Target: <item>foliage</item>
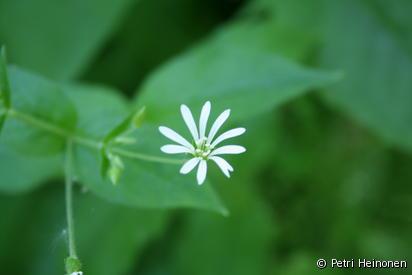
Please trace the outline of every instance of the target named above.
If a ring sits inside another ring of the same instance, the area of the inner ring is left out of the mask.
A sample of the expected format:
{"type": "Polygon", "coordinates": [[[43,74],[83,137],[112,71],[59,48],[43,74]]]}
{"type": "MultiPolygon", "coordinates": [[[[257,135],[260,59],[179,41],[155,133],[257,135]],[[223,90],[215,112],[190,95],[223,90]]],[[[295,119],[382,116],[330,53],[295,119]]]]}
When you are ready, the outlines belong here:
{"type": "MultiPolygon", "coordinates": [[[[64,205],[63,170],[67,144],[73,142],[74,209],[78,252],[86,274],[315,274],[317,258],[351,258],[408,259],[412,245],[410,212],[412,208],[411,184],[412,112],[412,58],[412,6],[409,1],[353,0],[312,1],[294,0],[211,1],[179,0],[172,6],[167,0],[71,1],[60,6],[52,1],[7,1],[0,1],[0,43],[8,48],[2,48],[0,64],[0,204],[2,211],[0,222],[0,265],[9,274],[62,274],[66,255],[64,205]],[[198,111],[206,100],[211,100],[215,115],[226,108],[232,109],[229,126],[248,128],[238,142],[249,149],[245,155],[233,160],[235,171],[229,180],[212,168],[209,180],[199,188],[194,175],[183,176],[178,173],[184,159],[164,157],[159,150],[165,141],[157,129],[159,125],[168,125],[189,136],[179,112],[180,103],[198,111]]],[[[327,268],[324,272],[351,273],[359,270],[334,270],[327,268]]],[[[375,270],[361,270],[372,275],[375,270]]]]}

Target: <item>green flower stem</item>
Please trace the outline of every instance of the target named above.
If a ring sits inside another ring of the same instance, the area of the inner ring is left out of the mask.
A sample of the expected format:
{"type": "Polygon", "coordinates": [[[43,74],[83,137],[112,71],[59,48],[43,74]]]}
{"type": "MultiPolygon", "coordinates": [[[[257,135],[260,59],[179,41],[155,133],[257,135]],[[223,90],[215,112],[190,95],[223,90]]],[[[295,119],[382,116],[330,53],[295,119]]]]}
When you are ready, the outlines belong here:
{"type": "MultiPolygon", "coordinates": [[[[67,224],[68,244],[69,256],[65,259],[66,273],[69,274],[76,272],[81,271],[81,263],[77,256],[75,240],[73,209],[73,172],[72,168],[73,162],[73,143],[88,147],[99,151],[103,146],[103,141],[98,141],[85,137],[77,135],[59,126],[48,122],[43,119],[11,108],[7,108],[4,113],[9,117],[22,121],[29,125],[43,130],[53,134],[59,136],[67,141],[66,148],[64,171],[65,173],[65,199],[67,224]]],[[[146,161],[173,164],[181,164],[182,160],[171,159],[129,151],[121,148],[110,147],[107,149],[121,156],[128,158],[137,159],[146,161]]]]}
{"type": "Polygon", "coordinates": [[[77,256],[75,240],[74,220],[73,215],[73,192],[72,157],[73,151],[72,144],[72,140],[68,139],[66,147],[65,162],[64,173],[65,171],[65,193],[66,211],[67,225],[69,256],[65,259],[66,269],[66,273],[71,274],[75,272],[81,271],[81,263],[77,256]]]}
{"type": "Polygon", "coordinates": [[[182,164],[183,160],[176,159],[172,159],[155,156],[143,154],[136,152],[132,152],[122,149],[113,147],[112,146],[111,151],[112,152],[125,157],[134,159],[138,159],[147,161],[152,162],[157,162],[171,164],[182,164]]]}
{"type": "Polygon", "coordinates": [[[72,141],[68,139],[65,160],[65,194],[66,208],[67,224],[68,236],[69,252],[69,256],[73,258],[77,258],[74,233],[74,223],[72,205],[73,200],[72,189],[73,182],[72,177],[72,141]]]}
{"type": "MultiPolygon", "coordinates": [[[[71,139],[73,143],[75,143],[94,149],[99,150],[103,145],[103,143],[89,138],[80,136],[66,130],[41,119],[14,109],[7,109],[8,116],[23,121],[28,124],[34,127],[42,129],[51,133],[62,137],[66,139],[71,139]]],[[[110,147],[109,150],[116,153],[121,156],[128,158],[137,159],[152,162],[164,163],[169,164],[180,164],[183,162],[180,160],[166,158],[135,152],[128,151],[124,149],[114,147],[110,147]]]]}

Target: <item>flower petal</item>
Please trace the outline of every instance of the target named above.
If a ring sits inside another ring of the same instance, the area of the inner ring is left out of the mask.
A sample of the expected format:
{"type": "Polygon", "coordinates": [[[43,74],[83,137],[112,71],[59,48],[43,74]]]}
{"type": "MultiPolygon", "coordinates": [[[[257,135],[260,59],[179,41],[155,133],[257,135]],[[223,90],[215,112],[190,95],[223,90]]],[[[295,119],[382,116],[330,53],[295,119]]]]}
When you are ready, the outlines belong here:
{"type": "Polygon", "coordinates": [[[199,138],[201,138],[205,137],[206,127],[207,127],[207,123],[211,108],[211,104],[210,101],[207,101],[203,106],[201,112],[199,123],[199,138]]]}
{"type": "Polygon", "coordinates": [[[194,147],[185,139],[173,130],[169,128],[164,126],[161,126],[160,125],[159,130],[163,135],[171,140],[192,150],[193,151],[194,151],[194,147]]]}
{"type": "Polygon", "coordinates": [[[226,154],[239,154],[245,152],[246,150],[243,146],[235,145],[225,145],[227,146],[223,146],[216,149],[211,152],[210,156],[226,154]]]}
{"type": "Polygon", "coordinates": [[[193,170],[200,161],[200,158],[193,158],[184,163],[185,164],[181,167],[180,172],[182,174],[186,174],[193,170]]]}
{"type": "Polygon", "coordinates": [[[227,139],[235,137],[243,134],[247,130],[244,128],[236,128],[225,132],[218,137],[213,142],[211,145],[213,148],[221,142],[227,139]]]}
{"type": "Polygon", "coordinates": [[[199,138],[197,127],[195,123],[191,112],[189,108],[185,105],[181,105],[181,113],[183,118],[193,137],[196,142],[199,138]]]}
{"type": "Polygon", "coordinates": [[[211,143],[214,137],[220,128],[230,115],[230,109],[228,109],[226,110],[220,114],[212,126],[210,131],[208,137],[207,143],[211,143]]]}
{"type": "Polygon", "coordinates": [[[208,158],[214,161],[222,171],[229,179],[230,176],[230,172],[233,172],[233,168],[227,161],[220,157],[216,156],[211,156],[213,157],[208,158]]]}
{"type": "Polygon", "coordinates": [[[184,146],[178,145],[165,145],[161,147],[161,151],[168,154],[172,154],[187,153],[191,153],[192,151],[192,150],[184,146]]]}
{"type": "Polygon", "coordinates": [[[206,160],[201,160],[199,166],[198,165],[197,177],[197,181],[199,185],[203,184],[203,183],[205,180],[207,172],[207,165],[206,160]]]}

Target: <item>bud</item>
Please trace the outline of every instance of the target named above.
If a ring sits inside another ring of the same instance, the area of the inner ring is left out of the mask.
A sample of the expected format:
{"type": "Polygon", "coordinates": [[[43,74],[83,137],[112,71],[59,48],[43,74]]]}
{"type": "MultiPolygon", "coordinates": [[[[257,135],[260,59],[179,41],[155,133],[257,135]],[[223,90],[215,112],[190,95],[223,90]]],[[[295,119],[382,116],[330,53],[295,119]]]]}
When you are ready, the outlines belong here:
{"type": "Polygon", "coordinates": [[[81,268],[81,263],[79,259],[74,257],[69,257],[65,259],[66,270],[67,274],[74,275],[72,274],[82,275],[81,268]]]}
{"type": "Polygon", "coordinates": [[[124,165],[123,162],[119,156],[110,154],[108,157],[109,157],[110,165],[109,169],[107,170],[107,174],[111,182],[115,185],[119,182],[117,181],[119,181],[124,169],[124,165]]]}

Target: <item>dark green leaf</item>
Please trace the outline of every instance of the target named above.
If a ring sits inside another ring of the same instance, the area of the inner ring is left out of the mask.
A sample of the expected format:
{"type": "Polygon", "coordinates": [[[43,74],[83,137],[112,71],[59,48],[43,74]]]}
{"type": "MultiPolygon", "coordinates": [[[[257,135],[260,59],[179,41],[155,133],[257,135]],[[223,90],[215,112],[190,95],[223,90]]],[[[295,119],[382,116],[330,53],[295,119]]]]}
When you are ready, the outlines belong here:
{"type": "Polygon", "coordinates": [[[0,1],[0,36],[2,41],[9,49],[12,62],[56,79],[69,79],[79,74],[92,59],[96,51],[112,32],[119,23],[132,1],[128,0],[113,1],[107,0],[76,0],[57,3],[51,0],[29,1],[22,2],[11,0],[0,1]]]}
{"type": "Polygon", "coordinates": [[[7,64],[5,47],[1,47],[0,60],[0,132],[1,132],[4,122],[5,118],[6,120],[7,111],[10,106],[10,89],[8,76],[7,69],[7,64]]]}
{"type": "Polygon", "coordinates": [[[398,145],[411,151],[412,147],[412,80],[411,76],[412,66],[412,33],[405,30],[412,25],[412,7],[410,1],[343,1],[328,5],[328,21],[323,25],[327,26],[325,33],[325,48],[322,54],[322,65],[328,68],[337,68],[345,71],[345,80],[324,94],[327,101],[345,112],[365,126],[374,131],[389,143],[398,145]]]}
{"type": "MultiPolygon", "coordinates": [[[[2,213],[3,218],[0,222],[2,233],[0,237],[0,263],[3,269],[12,274],[31,274],[36,275],[64,273],[64,259],[67,255],[67,235],[65,221],[64,197],[63,186],[54,185],[43,189],[29,195],[9,197],[0,195],[0,207],[8,210],[2,213]],[[22,226],[30,224],[24,234],[15,234],[15,232],[21,232],[22,226]]],[[[83,264],[83,270],[85,274],[98,274],[102,275],[125,274],[136,265],[136,260],[148,244],[152,240],[162,233],[168,219],[161,211],[143,211],[111,204],[83,192],[74,192],[74,204],[76,239],[78,254],[83,264]]]]}
{"type": "Polygon", "coordinates": [[[213,106],[220,110],[224,108],[229,108],[233,110],[232,114],[235,119],[243,119],[271,109],[310,90],[335,82],[339,78],[336,74],[304,68],[275,54],[269,42],[267,47],[257,46],[252,42],[248,43],[239,43],[247,40],[252,31],[256,37],[263,37],[269,33],[262,30],[256,30],[248,24],[225,29],[211,37],[207,42],[181,56],[177,57],[152,75],[145,84],[139,94],[138,102],[147,106],[149,117],[156,121],[170,121],[178,116],[178,106],[183,103],[197,109],[207,100],[211,100],[213,106]]]}
{"type": "Polygon", "coordinates": [[[229,202],[231,213],[229,217],[221,217],[204,213],[194,213],[188,216],[183,228],[183,232],[175,246],[176,251],[172,254],[174,274],[188,275],[195,274],[203,275],[216,274],[237,274],[242,275],[265,274],[266,267],[270,262],[269,256],[270,242],[275,232],[268,207],[251,187],[244,186],[248,183],[235,176],[230,184],[221,182],[225,190],[225,201],[229,202]],[[190,262],[186,259],[190,250],[190,262]]]}

